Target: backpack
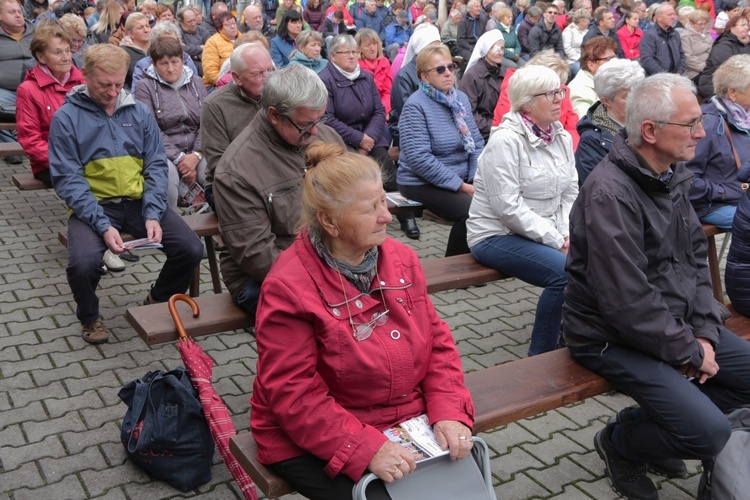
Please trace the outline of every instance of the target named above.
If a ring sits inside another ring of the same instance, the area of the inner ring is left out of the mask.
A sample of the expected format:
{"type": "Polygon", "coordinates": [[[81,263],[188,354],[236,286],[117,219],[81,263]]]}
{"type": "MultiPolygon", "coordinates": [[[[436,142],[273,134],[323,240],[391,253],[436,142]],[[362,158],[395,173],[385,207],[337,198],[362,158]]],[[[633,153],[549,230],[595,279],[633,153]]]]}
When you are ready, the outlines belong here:
{"type": "Polygon", "coordinates": [[[732,430],[730,438],[721,452],[711,460],[703,461],[703,472],[699,484],[697,500],[739,500],[747,497],[750,485],[750,408],[739,408],[728,415],[732,430]]]}

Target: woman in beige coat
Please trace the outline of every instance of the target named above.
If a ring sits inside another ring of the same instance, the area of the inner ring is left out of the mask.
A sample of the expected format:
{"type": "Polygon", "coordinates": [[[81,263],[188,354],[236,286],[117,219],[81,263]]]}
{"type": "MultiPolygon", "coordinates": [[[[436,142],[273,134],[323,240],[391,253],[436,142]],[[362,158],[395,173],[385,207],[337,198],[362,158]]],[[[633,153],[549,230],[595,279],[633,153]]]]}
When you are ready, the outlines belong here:
{"type": "Polygon", "coordinates": [[[688,18],[689,22],[681,34],[682,47],[685,55],[686,67],[685,76],[691,79],[703,71],[711,48],[713,44],[713,39],[708,31],[710,18],[708,12],[698,9],[689,14],[688,18]]]}

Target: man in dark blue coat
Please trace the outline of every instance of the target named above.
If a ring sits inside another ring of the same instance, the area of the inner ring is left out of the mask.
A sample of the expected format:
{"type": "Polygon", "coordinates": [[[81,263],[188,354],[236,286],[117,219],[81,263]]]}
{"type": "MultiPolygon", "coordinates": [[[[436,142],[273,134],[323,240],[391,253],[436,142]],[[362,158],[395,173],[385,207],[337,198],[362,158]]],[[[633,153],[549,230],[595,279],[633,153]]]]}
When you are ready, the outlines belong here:
{"type": "Polygon", "coordinates": [[[676,17],[675,9],[666,2],[655,9],[655,22],[651,28],[645,32],[640,44],[640,63],[646,72],[647,76],[662,72],[683,74],[685,70],[685,57],[682,47],[681,38],[679,34],[673,27],[676,17]]]}

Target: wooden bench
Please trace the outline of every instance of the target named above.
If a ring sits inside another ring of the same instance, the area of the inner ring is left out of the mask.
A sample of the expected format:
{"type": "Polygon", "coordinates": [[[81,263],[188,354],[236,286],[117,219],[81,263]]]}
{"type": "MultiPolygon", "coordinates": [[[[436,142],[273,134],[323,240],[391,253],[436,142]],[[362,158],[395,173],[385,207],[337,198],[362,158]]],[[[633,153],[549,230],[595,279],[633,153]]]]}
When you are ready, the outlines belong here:
{"type": "MultiPolygon", "coordinates": [[[[212,282],[213,290],[215,294],[222,294],[222,286],[215,249],[213,241],[213,236],[219,235],[218,220],[214,213],[182,216],[182,220],[195,232],[197,236],[204,238],[207,256],[212,282]]],[[[191,296],[198,297],[200,292],[199,288],[200,280],[200,264],[195,273],[190,289],[191,296]]],[[[67,229],[61,229],[58,233],[58,239],[63,246],[67,248],[67,229]]],[[[133,239],[132,235],[120,234],[125,242],[133,239]]],[[[163,309],[166,311],[166,302],[163,309]]]]}
{"type": "MultiPolygon", "coordinates": [[[[433,293],[450,289],[461,288],[507,278],[501,273],[478,263],[470,253],[446,258],[427,259],[422,261],[428,292],[433,293]]],[[[252,326],[255,320],[234,303],[229,293],[209,295],[196,299],[200,309],[200,317],[193,318],[187,305],[177,304],[183,312],[183,320],[186,331],[193,337],[217,333],[252,326]]],[[[141,338],[149,345],[161,343],[177,339],[177,331],[165,303],[152,305],[131,307],[126,310],[126,318],[141,338]]]]}
{"type": "Polygon", "coordinates": [[[0,130],[16,130],[17,126],[16,127],[16,123],[0,123],[0,130]]]}
{"type": "Polygon", "coordinates": [[[12,177],[12,183],[20,190],[32,190],[51,189],[45,183],[37,179],[30,173],[22,173],[18,174],[14,174],[12,177]]]}
{"type": "MultiPolygon", "coordinates": [[[[604,379],[575,362],[566,348],[476,371],[466,374],[466,383],[471,392],[475,408],[474,434],[486,431],[610,391],[614,388],[604,379]]],[[[230,438],[230,451],[264,494],[271,499],[295,492],[292,486],[257,460],[257,445],[249,431],[230,438]]],[[[740,315],[732,310],[733,316],[725,325],[740,337],[750,340],[750,319],[740,315]]]]}
{"type": "Polygon", "coordinates": [[[15,142],[0,142],[0,157],[16,156],[25,155],[25,154],[19,142],[13,141],[15,142]]]}
{"type": "Polygon", "coordinates": [[[723,304],[724,302],[724,297],[718,255],[715,240],[716,235],[726,232],[726,231],[710,224],[702,224],[703,229],[707,237],[708,243],[708,261],[713,293],[716,300],[723,304]]]}

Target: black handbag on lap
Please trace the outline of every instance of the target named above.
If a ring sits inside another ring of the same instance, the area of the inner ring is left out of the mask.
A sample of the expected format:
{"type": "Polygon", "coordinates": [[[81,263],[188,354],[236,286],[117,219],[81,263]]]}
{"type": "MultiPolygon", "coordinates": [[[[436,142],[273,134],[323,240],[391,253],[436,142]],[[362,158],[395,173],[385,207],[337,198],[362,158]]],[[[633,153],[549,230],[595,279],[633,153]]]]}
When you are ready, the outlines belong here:
{"type": "Polygon", "coordinates": [[[15,123],[16,119],[16,108],[15,104],[0,103],[0,122],[5,123],[15,123]]]}
{"type": "Polygon", "coordinates": [[[121,440],[130,459],[154,478],[162,480],[182,491],[188,491],[210,480],[214,449],[214,444],[197,394],[184,368],[180,367],[166,373],[160,370],[148,373],[141,379],[130,382],[119,391],[118,396],[128,407],[121,429],[121,440]]]}

